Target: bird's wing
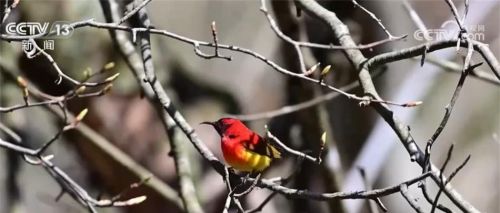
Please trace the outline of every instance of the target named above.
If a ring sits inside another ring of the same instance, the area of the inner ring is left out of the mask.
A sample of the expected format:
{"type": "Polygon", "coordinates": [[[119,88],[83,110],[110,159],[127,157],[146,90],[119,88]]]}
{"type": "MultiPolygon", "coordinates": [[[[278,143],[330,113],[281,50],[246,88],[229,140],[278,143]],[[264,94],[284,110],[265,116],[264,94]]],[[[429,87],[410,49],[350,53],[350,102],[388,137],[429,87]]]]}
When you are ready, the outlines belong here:
{"type": "Polygon", "coordinates": [[[267,142],[266,143],[266,151],[267,155],[271,157],[272,158],[277,159],[281,158],[281,152],[275,147],[267,142]]]}
{"type": "Polygon", "coordinates": [[[259,154],[267,156],[273,159],[277,159],[281,158],[281,152],[275,147],[269,143],[257,134],[253,134],[250,138],[249,140],[243,142],[244,147],[251,151],[256,153],[259,154]]]}

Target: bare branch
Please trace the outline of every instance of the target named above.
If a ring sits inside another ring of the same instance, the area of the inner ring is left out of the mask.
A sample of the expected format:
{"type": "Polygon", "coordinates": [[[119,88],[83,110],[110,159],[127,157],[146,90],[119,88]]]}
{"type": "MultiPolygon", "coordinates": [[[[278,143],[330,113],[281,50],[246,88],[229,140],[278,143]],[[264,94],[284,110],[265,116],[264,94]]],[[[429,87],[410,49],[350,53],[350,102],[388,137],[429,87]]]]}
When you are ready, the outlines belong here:
{"type": "Polygon", "coordinates": [[[397,185],[380,189],[370,190],[365,191],[345,192],[323,193],[317,193],[306,190],[291,189],[274,183],[264,179],[260,184],[261,187],[264,187],[277,192],[289,198],[300,199],[324,200],[335,199],[372,199],[385,196],[399,192],[401,184],[411,185],[416,183],[432,175],[429,173],[424,173],[424,174],[409,180],[397,185]]]}

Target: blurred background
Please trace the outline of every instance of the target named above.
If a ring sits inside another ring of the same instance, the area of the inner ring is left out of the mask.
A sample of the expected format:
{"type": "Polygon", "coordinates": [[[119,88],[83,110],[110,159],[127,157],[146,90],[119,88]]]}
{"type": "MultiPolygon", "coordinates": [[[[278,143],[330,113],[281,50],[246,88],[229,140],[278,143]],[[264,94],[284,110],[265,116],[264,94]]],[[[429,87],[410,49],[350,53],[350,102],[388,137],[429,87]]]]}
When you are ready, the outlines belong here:
{"type": "MultiPolygon", "coordinates": [[[[289,187],[321,192],[365,189],[357,167],[367,170],[367,180],[374,189],[391,186],[419,175],[422,169],[411,161],[406,151],[388,125],[370,107],[359,107],[356,102],[339,97],[307,109],[285,115],[247,122],[252,129],[262,134],[266,123],[276,136],[293,148],[317,153],[321,132],[326,131],[328,147],[323,165],[308,163],[297,165],[292,157],[276,163],[265,173],[265,177],[286,176],[298,165],[301,169],[289,187]]],[[[313,84],[280,74],[264,63],[248,55],[222,50],[222,54],[232,56],[232,61],[218,59],[206,60],[195,55],[192,46],[166,37],[152,35],[152,46],[155,69],[163,85],[174,99],[174,103],[210,149],[221,159],[219,137],[213,129],[198,124],[203,121],[212,121],[224,116],[259,113],[303,102],[328,93],[313,84]]],[[[136,80],[106,30],[85,27],[75,30],[69,38],[55,40],[54,49],[48,51],[66,74],[80,80],[87,66],[97,71],[108,62],[115,62],[114,72],[121,73],[111,92],[105,96],[72,100],[69,104],[69,110],[76,114],[84,108],[90,109],[83,123],[174,189],[179,189],[173,160],[168,154],[170,150],[168,139],[155,110],[142,95],[136,80]]],[[[470,203],[483,212],[499,212],[500,180],[499,176],[500,162],[500,85],[468,77],[449,122],[433,149],[432,161],[437,165],[441,165],[451,144],[455,144],[447,175],[470,154],[472,159],[451,183],[470,203]]],[[[277,37],[259,8],[261,2],[246,0],[154,0],[146,7],[154,27],[202,41],[212,41],[210,23],[216,22],[219,42],[253,50],[294,72],[300,72],[293,48],[277,37]]],[[[410,126],[413,136],[422,148],[438,126],[460,75],[426,62],[422,68],[418,59],[392,63],[376,69],[385,71],[374,80],[382,98],[398,102],[423,101],[421,106],[413,108],[391,107],[410,126]]],[[[73,129],[49,148],[55,156],[54,163],[59,166],[94,196],[111,197],[140,179],[105,153],[102,147],[82,132],[73,129]]],[[[42,168],[28,165],[17,154],[1,149],[0,154],[0,212],[86,212],[67,195],[55,202],[61,188],[42,168]]],[[[12,76],[22,75],[47,94],[60,95],[72,88],[70,84],[53,84],[58,75],[44,57],[28,59],[22,51],[21,43],[0,41],[0,106],[8,106],[23,102],[22,93],[12,76]]],[[[5,22],[47,22],[62,21],[73,22],[92,18],[101,22],[105,21],[99,1],[71,0],[21,0],[5,22]]],[[[416,28],[401,0],[358,2],[376,14],[393,35],[408,35],[406,39],[363,50],[366,57],[423,43],[415,37],[416,28]]],[[[41,106],[0,115],[0,123],[16,131],[28,147],[39,147],[61,129],[61,120],[41,106]]],[[[281,30],[293,39],[327,44],[333,42],[333,35],[327,26],[305,14],[297,18],[293,1],[269,1],[268,8],[281,30]]],[[[199,197],[206,212],[221,212],[227,193],[222,178],[204,161],[191,144],[186,144],[199,197]]],[[[336,13],[347,25],[357,43],[364,44],[384,39],[386,35],[372,18],[348,1],[321,1],[322,5],[336,13]]],[[[487,43],[496,56],[500,55],[499,18],[500,1],[490,0],[471,0],[466,26],[477,27],[474,31],[483,35],[481,42],[487,43]]],[[[290,200],[278,195],[264,208],[262,212],[367,212],[367,202],[290,200]]],[[[333,71],[324,80],[339,88],[356,80],[355,70],[341,51],[303,48],[307,68],[317,63],[333,65],[333,71]]],[[[444,1],[419,0],[409,2],[429,29],[440,29],[443,23],[452,18],[450,10],[444,1]]],[[[143,203],[133,207],[100,209],[99,212],[180,212],[176,205],[146,187],[138,187],[130,195],[146,194],[149,198],[143,203]]],[[[409,212],[411,208],[398,192],[381,199],[391,212],[409,212]]],[[[427,57],[462,64],[464,53],[458,54],[451,48],[431,53],[427,57]]],[[[246,197],[244,204],[249,209],[258,205],[270,191],[257,188],[246,197]]],[[[430,208],[420,195],[420,190],[414,186],[409,189],[425,210],[430,208]]],[[[458,210],[443,195],[440,201],[454,210],[458,210]]],[[[462,14],[464,1],[454,1],[462,14]]],[[[474,54],[473,62],[481,62],[481,56],[474,54]]],[[[483,65],[479,68],[490,74],[489,66],[483,65]]],[[[202,47],[203,52],[212,53],[212,49],[202,47]]],[[[438,190],[431,186],[430,192],[433,196],[438,190]]],[[[361,89],[353,89],[352,93],[361,94],[361,89]]],[[[8,137],[0,131],[2,139],[8,137]]]]}

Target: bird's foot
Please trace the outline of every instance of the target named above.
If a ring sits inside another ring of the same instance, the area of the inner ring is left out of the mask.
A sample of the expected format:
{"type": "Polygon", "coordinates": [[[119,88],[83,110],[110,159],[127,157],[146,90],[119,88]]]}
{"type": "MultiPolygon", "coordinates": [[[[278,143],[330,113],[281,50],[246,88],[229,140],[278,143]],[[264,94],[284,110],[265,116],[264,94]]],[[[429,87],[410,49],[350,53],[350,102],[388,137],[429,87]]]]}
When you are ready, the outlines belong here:
{"type": "Polygon", "coordinates": [[[242,185],[246,184],[246,183],[250,177],[251,173],[247,173],[245,177],[243,179],[242,185]]]}

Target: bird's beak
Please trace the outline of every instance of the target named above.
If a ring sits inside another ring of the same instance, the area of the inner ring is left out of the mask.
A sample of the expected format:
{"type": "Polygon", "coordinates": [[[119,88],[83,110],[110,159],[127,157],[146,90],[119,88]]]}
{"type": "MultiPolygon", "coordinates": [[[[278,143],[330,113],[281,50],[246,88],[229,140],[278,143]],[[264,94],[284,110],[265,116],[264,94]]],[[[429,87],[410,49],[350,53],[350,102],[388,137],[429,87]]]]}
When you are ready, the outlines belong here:
{"type": "Polygon", "coordinates": [[[204,124],[213,126],[216,131],[220,134],[220,127],[217,122],[202,122],[199,124],[204,124]]]}
{"type": "Polygon", "coordinates": [[[199,124],[203,124],[215,126],[215,122],[211,122],[205,121],[206,122],[202,122],[199,124]]]}

